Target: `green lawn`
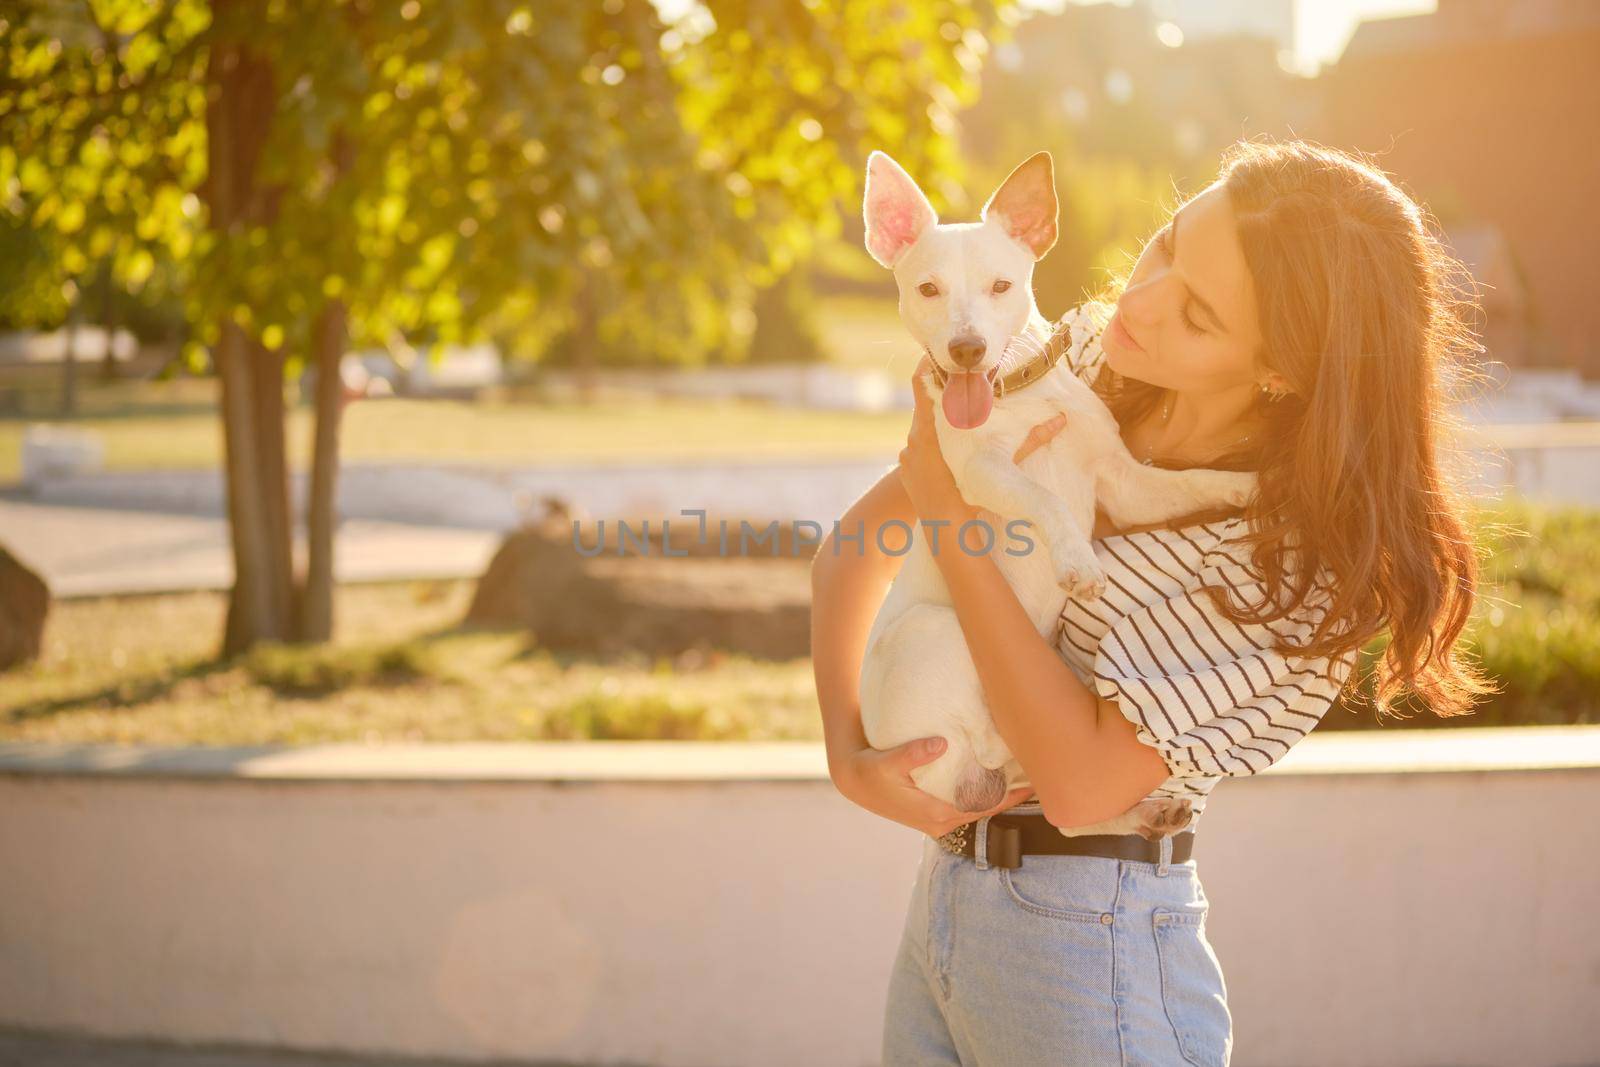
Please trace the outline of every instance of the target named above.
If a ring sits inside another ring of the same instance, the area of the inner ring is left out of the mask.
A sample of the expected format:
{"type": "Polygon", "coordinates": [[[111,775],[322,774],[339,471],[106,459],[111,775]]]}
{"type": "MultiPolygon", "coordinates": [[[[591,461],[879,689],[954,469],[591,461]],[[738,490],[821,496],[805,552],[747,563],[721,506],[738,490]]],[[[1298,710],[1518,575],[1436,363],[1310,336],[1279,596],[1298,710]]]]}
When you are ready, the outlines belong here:
{"type": "MultiPolygon", "coordinates": [[[[810,411],[736,400],[722,403],[691,400],[609,400],[590,405],[387,399],[358,402],[349,406],[342,436],[343,457],[351,461],[414,459],[433,462],[475,461],[512,464],[575,460],[599,462],[651,459],[743,458],[844,458],[892,456],[903,445],[910,414],[810,411]]],[[[219,466],[222,446],[218,421],[210,405],[169,406],[158,415],[133,409],[124,414],[86,415],[65,424],[97,432],[104,443],[106,466],[111,469],[199,469],[219,466]]],[[[22,420],[0,420],[0,484],[19,479],[22,420]]],[[[309,411],[294,410],[286,426],[292,464],[303,465],[308,457],[312,423],[309,411]]]]}
{"type": "MultiPolygon", "coordinates": [[[[688,399],[603,398],[592,404],[511,400],[478,402],[395,399],[360,401],[348,407],[342,438],[343,456],[352,461],[417,459],[436,462],[475,461],[511,464],[574,460],[601,462],[645,459],[882,457],[902,447],[909,413],[860,414],[787,408],[751,401],[712,402],[688,399]]],[[[65,421],[54,416],[54,395],[30,397],[33,418],[92,431],[104,441],[106,466],[112,469],[201,469],[219,466],[222,444],[216,410],[216,383],[210,379],[104,384],[86,373],[80,385],[80,416],[65,421]]],[[[916,362],[892,302],[844,297],[824,302],[824,341],[842,365],[877,368],[908,378],[916,362]]],[[[20,476],[20,442],[29,418],[0,417],[0,485],[20,476]]],[[[310,410],[298,407],[290,413],[286,430],[292,464],[306,464],[313,429],[310,410]]]]}
{"type": "MultiPolygon", "coordinates": [[[[63,601],[53,605],[41,660],[6,674],[0,689],[0,740],[198,744],[302,743],[340,740],[494,740],[583,738],[821,739],[809,658],[771,662],[715,653],[656,658],[558,655],[540,648],[521,632],[458,629],[474,583],[451,581],[344,586],[338,590],[338,640],[327,647],[266,646],[227,664],[212,659],[226,608],[222,593],[200,593],[63,601]]],[[[1600,722],[1600,513],[1518,508],[1484,514],[1490,551],[1467,648],[1504,687],[1472,715],[1442,722],[1425,712],[1384,727],[1528,725],[1600,722]]],[[[1330,711],[1325,729],[1378,727],[1370,708],[1330,711]]]]}
{"type": "Polygon", "coordinates": [[[265,646],[229,664],[211,658],[226,608],[223,594],[205,593],[63,601],[53,605],[40,661],[7,674],[0,690],[0,741],[222,744],[602,738],[821,739],[809,659],[767,663],[718,653],[655,660],[633,657],[610,660],[561,656],[533,647],[522,633],[454,629],[471,596],[472,582],[456,581],[347,586],[338,590],[338,641],[325,648],[265,646]]]}

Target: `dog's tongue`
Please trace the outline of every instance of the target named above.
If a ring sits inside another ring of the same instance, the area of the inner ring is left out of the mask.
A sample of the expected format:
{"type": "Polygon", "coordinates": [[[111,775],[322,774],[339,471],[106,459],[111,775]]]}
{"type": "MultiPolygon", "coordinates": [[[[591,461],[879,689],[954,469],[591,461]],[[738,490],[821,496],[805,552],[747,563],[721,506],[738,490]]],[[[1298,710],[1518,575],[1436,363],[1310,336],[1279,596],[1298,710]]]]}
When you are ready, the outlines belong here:
{"type": "Polygon", "coordinates": [[[993,402],[992,386],[986,376],[976,373],[955,373],[950,375],[942,393],[942,404],[945,415],[953,427],[960,429],[969,429],[982,425],[990,414],[993,402]]]}

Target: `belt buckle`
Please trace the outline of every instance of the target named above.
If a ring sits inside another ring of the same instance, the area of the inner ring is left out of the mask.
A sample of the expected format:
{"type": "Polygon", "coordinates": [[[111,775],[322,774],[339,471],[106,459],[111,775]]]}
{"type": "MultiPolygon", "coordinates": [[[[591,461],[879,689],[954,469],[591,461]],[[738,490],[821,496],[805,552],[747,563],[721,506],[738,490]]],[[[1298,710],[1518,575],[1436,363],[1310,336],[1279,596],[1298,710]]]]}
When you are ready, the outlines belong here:
{"type": "Polygon", "coordinates": [[[990,818],[987,830],[986,848],[988,863],[992,866],[1013,869],[1022,866],[1021,837],[1021,828],[1015,825],[999,821],[1000,816],[990,818]]]}

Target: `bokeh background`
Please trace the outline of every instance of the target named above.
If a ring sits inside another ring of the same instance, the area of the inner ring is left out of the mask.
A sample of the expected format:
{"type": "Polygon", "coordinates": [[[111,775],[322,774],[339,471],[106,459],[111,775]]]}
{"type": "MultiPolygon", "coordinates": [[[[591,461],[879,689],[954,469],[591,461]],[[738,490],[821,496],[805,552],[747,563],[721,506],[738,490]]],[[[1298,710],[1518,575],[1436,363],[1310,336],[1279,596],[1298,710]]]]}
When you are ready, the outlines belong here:
{"type": "Polygon", "coordinates": [[[432,1063],[873,1064],[884,994],[922,837],[847,802],[829,780],[810,665],[807,522],[826,527],[895,461],[909,425],[913,348],[896,314],[894,281],[863,250],[860,199],[868,152],[887,150],[918,179],[946,221],[970,221],[1005,174],[1041,148],[1055,157],[1062,235],[1034,278],[1040,309],[1057,316],[1128,265],[1176,202],[1206,186],[1236,139],[1303,137],[1367,154],[1415,196],[1477,285],[1479,351],[1461,382],[1452,467],[1469,489],[1486,572],[1467,642],[1501,689],[1470,715],[1442,721],[1409,704],[1384,721],[1351,699],[1270,771],[1219,789],[1197,846],[1235,1022],[1237,1066],[1593,1065],[1599,1045],[1595,805],[1600,746],[1600,301],[1593,299],[1600,171],[1600,3],[1566,0],[8,0],[0,5],[0,858],[0,1062],[254,1067],[291,1050],[432,1063]],[[722,523],[767,536],[745,556],[716,551],[722,523]]]}
{"type": "MultiPolygon", "coordinates": [[[[832,521],[895,455],[907,424],[911,351],[895,313],[893,280],[863,252],[859,201],[866,153],[884,148],[917,176],[946,220],[970,219],[1010,168],[1041,147],[1056,157],[1063,234],[1035,277],[1040,308],[1054,317],[1127,264],[1173,204],[1213,179],[1220,149],[1238,137],[1305,137],[1369,153],[1419,198],[1480,285],[1481,378],[1463,408],[1491,566],[1471,641],[1505,691],[1456,725],[1592,721],[1600,685],[1600,592],[1591,506],[1600,504],[1600,305],[1590,298],[1600,151],[1581,127],[1600,95],[1600,9],[1581,0],[1069,3],[614,0],[592,4],[274,3],[99,0],[11,5],[0,24],[0,540],[10,552],[0,627],[0,738],[186,742],[583,737],[818,738],[808,674],[804,543],[765,560],[580,559],[538,548],[561,540],[567,516],[653,523],[693,507],[730,522],[832,521]]],[[[1378,726],[1370,711],[1340,709],[1324,729],[1378,726]]]]}

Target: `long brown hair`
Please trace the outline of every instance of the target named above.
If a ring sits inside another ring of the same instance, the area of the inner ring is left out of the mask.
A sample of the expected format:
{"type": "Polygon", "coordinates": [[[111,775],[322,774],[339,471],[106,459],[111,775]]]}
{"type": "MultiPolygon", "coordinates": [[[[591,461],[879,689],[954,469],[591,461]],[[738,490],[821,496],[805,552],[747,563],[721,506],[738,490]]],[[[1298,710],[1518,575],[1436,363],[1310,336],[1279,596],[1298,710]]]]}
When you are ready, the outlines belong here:
{"type": "MultiPolygon", "coordinates": [[[[1253,565],[1272,594],[1259,605],[1236,607],[1220,589],[1208,589],[1220,610],[1237,623],[1269,623],[1301,607],[1314,593],[1328,596],[1329,610],[1307,644],[1292,647],[1299,656],[1344,655],[1388,629],[1388,646],[1374,668],[1373,702],[1381,716],[1398,696],[1415,693],[1440,717],[1467,713],[1475,697],[1495,690],[1456,646],[1473,606],[1479,565],[1458,490],[1440,464],[1451,429],[1447,389],[1472,377],[1465,358],[1482,350],[1475,340],[1476,291],[1466,270],[1444,250],[1420,207],[1373,162],[1352,153],[1297,140],[1235,142],[1223,155],[1220,177],[1231,200],[1259,308],[1263,363],[1284,377],[1294,391],[1282,400],[1256,399],[1264,427],[1245,448],[1207,466],[1259,471],[1259,490],[1246,508],[1253,565]],[[1327,587],[1317,582],[1323,567],[1333,576],[1327,587]]],[[[1099,386],[1120,423],[1127,426],[1147,414],[1163,393],[1159,387],[1122,378],[1106,369],[1099,386]]],[[[1128,281],[1117,276],[1097,298],[1113,303],[1128,281]]]]}

